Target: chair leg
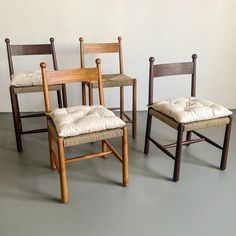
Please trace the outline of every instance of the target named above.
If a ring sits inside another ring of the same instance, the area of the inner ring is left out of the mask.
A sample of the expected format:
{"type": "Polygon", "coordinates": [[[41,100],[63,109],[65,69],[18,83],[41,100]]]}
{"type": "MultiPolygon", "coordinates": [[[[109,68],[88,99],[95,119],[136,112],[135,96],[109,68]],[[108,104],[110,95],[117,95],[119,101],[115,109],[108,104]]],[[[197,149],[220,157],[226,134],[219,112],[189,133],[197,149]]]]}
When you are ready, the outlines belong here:
{"type": "Polygon", "coordinates": [[[230,139],[232,124],[232,117],[230,117],[230,122],[231,123],[227,124],[225,131],[224,141],[222,154],[220,168],[221,170],[225,170],[226,169],[228,153],[230,139]]]}
{"type": "Polygon", "coordinates": [[[64,83],[62,86],[62,93],[63,103],[63,107],[66,107],[64,108],[68,107],[67,98],[66,86],[64,83]]]}
{"type": "Polygon", "coordinates": [[[132,137],[135,138],[136,138],[137,128],[136,111],[137,113],[136,109],[137,111],[137,91],[136,93],[137,88],[136,83],[136,79],[133,79],[133,107],[132,111],[133,109],[132,114],[132,137]]]}
{"type": "Polygon", "coordinates": [[[124,88],[122,85],[120,88],[120,117],[123,121],[124,106],[124,88]]]}
{"type": "Polygon", "coordinates": [[[152,115],[149,114],[149,110],[148,109],[147,122],[146,127],[146,131],[145,142],[144,153],[147,154],[149,153],[150,141],[149,136],[150,138],[151,131],[152,119],[152,115]]]}
{"type": "Polygon", "coordinates": [[[82,84],[82,105],[86,105],[86,85],[83,81],[82,84]]]}
{"type": "Polygon", "coordinates": [[[180,170],[181,158],[182,150],[182,146],[183,136],[184,126],[181,124],[179,124],[178,131],[177,139],[177,143],[175,159],[174,172],[173,177],[173,181],[176,182],[179,180],[180,170]]]}
{"type": "Polygon", "coordinates": [[[128,178],[129,180],[128,171],[128,142],[127,133],[127,129],[125,126],[123,129],[122,146],[123,161],[122,164],[123,180],[123,186],[126,187],[128,186],[128,178]]]}
{"type": "Polygon", "coordinates": [[[58,140],[58,149],[59,167],[60,180],[61,192],[61,201],[64,203],[68,202],[68,192],[67,181],[66,168],[65,164],[64,147],[63,140],[64,139],[60,138],[58,140]]]}
{"type": "MultiPolygon", "coordinates": [[[[106,144],[104,140],[102,140],[102,151],[105,152],[109,150],[109,149],[106,144]]],[[[107,156],[109,155],[106,155],[102,157],[106,158],[109,157],[107,156]]]]}
{"type": "Polygon", "coordinates": [[[49,145],[50,161],[50,168],[52,169],[56,169],[56,166],[53,159],[54,149],[54,142],[53,138],[51,134],[50,128],[48,126],[48,135],[49,145]]]}
{"type": "Polygon", "coordinates": [[[17,106],[17,112],[19,123],[20,128],[20,132],[21,134],[23,130],[22,125],[20,114],[19,105],[19,103],[17,94],[15,94],[17,106]]]}
{"type": "Polygon", "coordinates": [[[89,105],[92,106],[94,104],[93,99],[93,84],[91,83],[89,83],[89,105]]]}
{"type": "MultiPolygon", "coordinates": [[[[186,135],[186,141],[190,141],[191,140],[192,132],[190,131],[188,131],[186,135]]],[[[188,144],[185,146],[190,146],[190,144],[188,144]]]]}
{"type": "Polygon", "coordinates": [[[62,100],[61,91],[59,90],[57,90],[57,94],[58,106],[60,108],[62,108],[62,100]]]}
{"type": "Polygon", "coordinates": [[[10,87],[9,90],[10,90],[10,94],[12,109],[14,124],[17,147],[18,152],[22,152],[23,148],[22,148],[21,131],[21,124],[19,112],[18,101],[17,96],[14,92],[14,88],[12,87],[10,87]]]}

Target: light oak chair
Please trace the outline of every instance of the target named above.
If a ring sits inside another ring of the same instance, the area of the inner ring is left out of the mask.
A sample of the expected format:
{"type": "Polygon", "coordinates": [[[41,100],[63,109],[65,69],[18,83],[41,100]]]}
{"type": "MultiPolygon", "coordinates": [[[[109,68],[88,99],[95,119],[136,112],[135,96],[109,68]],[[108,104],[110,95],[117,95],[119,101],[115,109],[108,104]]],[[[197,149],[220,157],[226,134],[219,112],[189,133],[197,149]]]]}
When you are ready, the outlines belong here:
{"type": "Polygon", "coordinates": [[[149,96],[148,109],[146,133],[144,153],[148,155],[149,151],[150,141],[158,147],[162,151],[175,161],[173,177],[173,181],[179,181],[181,158],[182,146],[185,145],[189,146],[191,144],[203,141],[205,141],[222,150],[220,169],[224,170],[226,167],[229,145],[232,122],[232,112],[219,105],[203,99],[196,98],[196,62],[197,56],[195,53],[192,57],[192,62],[188,62],[167,64],[154,64],[155,59],[152,57],[148,60],[150,61],[149,84],[149,96]],[[191,75],[191,97],[169,99],[156,102],[153,101],[153,88],[154,78],[179,75],[187,75],[187,74],[191,75]],[[151,132],[152,118],[153,116],[173,128],[177,130],[177,143],[163,145],[159,143],[151,137],[151,132]],[[212,127],[226,125],[225,135],[224,137],[223,146],[221,146],[209,138],[198,132],[195,130],[212,127]],[[167,148],[176,147],[176,151],[174,156],[167,148]],[[187,136],[185,141],[183,141],[183,133],[187,131],[187,136]],[[200,138],[195,139],[190,138],[192,133],[200,138]]]}
{"type": "MultiPolygon", "coordinates": [[[[32,118],[36,117],[45,116],[44,112],[29,114],[25,115],[21,114],[19,106],[18,98],[18,94],[32,93],[43,92],[41,74],[40,72],[24,73],[15,73],[13,63],[13,57],[18,56],[50,55],[52,58],[54,71],[58,69],[55,50],[54,43],[54,39],[50,37],[50,44],[42,44],[20,45],[11,45],[9,39],[5,39],[7,50],[10,78],[11,83],[9,88],[10,92],[11,101],[13,116],[15,130],[15,134],[17,146],[17,149],[20,153],[23,149],[22,144],[21,134],[30,134],[42,132],[47,132],[47,129],[42,129],[30,130],[24,131],[22,125],[22,118],[32,118]]],[[[62,108],[62,105],[67,106],[66,89],[65,85],[60,84],[48,87],[50,91],[57,91],[58,106],[62,108]],[[63,96],[63,105],[62,102],[62,98],[63,96]],[[61,93],[63,94],[61,98],[61,93]]]]}
{"type": "Polygon", "coordinates": [[[61,195],[61,201],[65,204],[68,200],[67,180],[66,169],[66,163],[70,163],[97,157],[106,157],[112,153],[116,159],[122,163],[123,173],[123,185],[128,187],[128,152],[127,131],[126,124],[120,118],[115,116],[113,112],[104,107],[104,99],[101,75],[101,62],[99,59],[96,60],[97,68],[79,69],[73,69],[61,70],[53,72],[46,72],[46,63],[41,63],[41,68],[43,81],[45,104],[47,118],[51,167],[53,169],[57,169],[60,175],[61,195]],[[49,85],[54,85],[60,83],[93,82],[91,81],[97,81],[98,85],[100,105],[98,106],[81,106],[65,108],[59,108],[51,111],[50,100],[48,92],[49,85]],[[96,141],[101,141],[102,145],[102,151],[100,152],[66,159],[64,155],[64,148],[85,143],[95,142],[96,141]],[[118,138],[116,137],[122,137],[122,157],[118,152],[106,139],[118,138]],[[54,143],[57,143],[58,151],[58,159],[54,151],[54,143]]]}
{"type": "MultiPolygon", "coordinates": [[[[101,53],[101,54],[114,53],[118,54],[119,58],[119,73],[113,74],[102,74],[103,86],[105,88],[109,88],[120,87],[120,107],[110,108],[110,110],[120,110],[120,118],[127,123],[132,123],[132,135],[134,139],[136,136],[136,128],[137,130],[136,123],[137,123],[136,118],[136,102],[137,104],[136,97],[136,79],[131,78],[124,74],[123,60],[122,47],[122,37],[118,37],[118,42],[112,43],[84,43],[83,37],[80,37],[80,54],[81,68],[85,68],[85,55],[101,53]],[[132,119],[127,115],[124,110],[124,87],[132,85],[132,119]]],[[[93,103],[93,96],[92,89],[99,87],[96,81],[89,83],[82,83],[82,99],[83,105],[86,105],[86,84],[89,90],[89,104],[92,105],[93,103]]]]}

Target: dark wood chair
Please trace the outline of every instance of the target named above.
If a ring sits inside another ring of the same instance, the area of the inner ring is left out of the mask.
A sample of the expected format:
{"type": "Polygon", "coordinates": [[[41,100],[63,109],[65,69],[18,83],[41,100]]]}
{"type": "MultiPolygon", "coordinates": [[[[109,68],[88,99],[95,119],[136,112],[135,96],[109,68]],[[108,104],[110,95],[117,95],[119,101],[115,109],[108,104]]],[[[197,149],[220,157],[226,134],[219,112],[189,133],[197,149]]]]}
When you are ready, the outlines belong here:
{"type": "MultiPolygon", "coordinates": [[[[109,88],[120,87],[120,107],[110,108],[112,110],[120,110],[120,118],[127,123],[132,123],[132,135],[134,139],[136,136],[136,102],[137,104],[136,97],[136,79],[131,78],[124,74],[123,60],[122,47],[122,37],[118,37],[118,42],[112,43],[84,43],[84,39],[80,36],[80,50],[81,68],[85,68],[85,55],[101,53],[101,54],[114,53],[118,53],[119,57],[119,73],[113,74],[102,74],[103,86],[105,88],[109,88]],[[124,87],[132,85],[132,104],[132,119],[127,115],[124,110],[124,87]]],[[[89,83],[82,83],[82,101],[84,106],[86,103],[86,84],[89,90],[89,105],[93,104],[93,95],[92,90],[98,86],[96,81],[89,83]]]]}
{"type": "Polygon", "coordinates": [[[196,143],[201,141],[205,141],[222,150],[220,169],[224,170],[226,167],[232,122],[232,112],[217,104],[201,99],[196,98],[196,62],[197,56],[195,53],[192,57],[192,62],[188,62],[167,64],[158,64],[154,65],[154,57],[149,58],[150,63],[149,86],[149,96],[148,109],[146,133],[144,152],[145,154],[149,154],[149,149],[150,141],[158,147],[162,151],[175,161],[173,177],[173,181],[178,181],[179,179],[181,159],[182,146],[185,145],[189,146],[191,144],[196,143]],[[181,98],[169,99],[157,102],[153,102],[153,86],[154,78],[157,78],[166,76],[187,75],[187,74],[191,75],[191,97],[187,98],[181,98]],[[151,137],[151,132],[152,118],[153,116],[173,128],[177,130],[177,143],[163,145],[159,143],[151,137]],[[195,130],[212,127],[226,125],[223,147],[210,139],[195,130]],[[176,151],[174,156],[167,148],[176,147],[176,151]],[[183,141],[183,132],[187,132],[186,140],[183,141]],[[190,138],[192,133],[199,137],[195,139],[190,138]]]}
{"type": "Polygon", "coordinates": [[[97,68],[79,69],[70,69],[51,72],[46,72],[46,63],[41,63],[44,90],[45,108],[47,116],[47,120],[49,139],[49,145],[51,164],[52,169],[57,169],[60,175],[61,195],[61,199],[63,203],[68,202],[68,195],[66,169],[66,164],[98,157],[106,157],[112,153],[117,160],[121,162],[122,166],[123,180],[123,186],[128,186],[128,151],[127,130],[125,122],[118,117],[115,116],[113,112],[104,107],[104,99],[101,75],[101,62],[99,59],[96,60],[97,68]],[[48,86],[60,83],[65,83],[90,82],[95,80],[98,82],[99,97],[100,105],[96,106],[81,106],[65,108],[59,108],[51,111],[50,103],[50,99],[48,91],[48,86]],[[102,151],[100,152],[90,154],[66,159],[64,155],[64,148],[70,146],[79,145],[85,143],[95,142],[96,141],[100,141],[102,145],[102,151]],[[121,156],[116,149],[106,140],[118,137],[122,137],[122,154],[121,156]],[[54,143],[57,143],[58,151],[58,159],[54,151],[54,143]]]}
{"type": "MultiPolygon", "coordinates": [[[[55,50],[54,43],[54,39],[50,37],[50,44],[42,44],[20,45],[11,45],[9,39],[5,39],[7,50],[8,59],[11,84],[9,89],[10,91],[11,102],[13,115],[17,148],[20,153],[23,149],[22,144],[21,134],[29,134],[42,132],[46,132],[48,129],[40,129],[23,131],[21,118],[32,118],[36,117],[45,116],[44,112],[29,114],[25,115],[21,114],[18,101],[18,94],[42,92],[43,90],[41,75],[36,73],[28,74],[21,73],[19,74],[15,74],[13,63],[13,56],[22,56],[45,55],[51,55],[52,57],[54,70],[58,70],[55,50]],[[38,83],[34,84],[34,80],[38,83]],[[16,81],[20,81],[19,85],[16,81]]],[[[64,84],[60,84],[58,85],[54,85],[49,88],[52,91],[57,91],[58,107],[67,107],[66,88],[64,84]],[[62,102],[62,98],[63,96],[63,105],[62,102]],[[61,98],[61,93],[63,94],[61,98]]]]}

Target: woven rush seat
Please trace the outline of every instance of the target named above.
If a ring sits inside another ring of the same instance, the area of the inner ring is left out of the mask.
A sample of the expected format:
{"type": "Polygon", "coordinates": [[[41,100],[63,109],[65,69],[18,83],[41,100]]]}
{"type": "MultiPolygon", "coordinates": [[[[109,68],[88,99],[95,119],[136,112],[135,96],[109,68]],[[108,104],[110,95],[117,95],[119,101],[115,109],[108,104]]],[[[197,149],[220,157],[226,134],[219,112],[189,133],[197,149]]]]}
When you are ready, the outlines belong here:
{"type": "MultiPolygon", "coordinates": [[[[103,87],[109,87],[126,86],[132,86],[133,84],[133,79],[130,77],[124,74],[104,74],[103,76],[102,74],[103,87]]],[[[92,82],[94,88],[97,88],[98,86],[97,80],[92,82]]]]}
{"type": "MultiPolygon", "coordinates": [[[[27,86],[23,87],[13,87],[14,89],[14,93],[27,93],[42,92],[43,90],[43,86],[27,86]]],[[[62,90],[63,88],[63,86],[61,85],[50,85],[48,89],[50,90],[48,91],[55,91],[62,90]]]]}
{"type": "MultiPolygon", "coordinates": [[[[123,132],[122,128],[117,128],[115,129],[111,129],[102,131],[83,134],[75,136],[67,137],[63,138],[64,147],[75,146],[75,145],[84,144],[86,143],[100,141],[100,140],[116,138],[121,137],[123,136],[123,132]]],[[[57,141],[60,137],[57,132],[57,130],[55,126],[53,121],[49,118],[48,121],[48,128],[49,128],[54,140],[57,141]]]]}
{"type": "Polygon", "coordinates": [[[223,117],[227,117],[233,113],[224,107],[215,103],[213,103],[207,100],[201,99],[194,97],[183,97],[181,98],[175,98],[154,102],[150,107],[154,110],[159,112],[171,118],[177,122],[180,123],[186,123],[202,121],[215,119],[223,117]]]}
{"type": "MultiPolygon", "coordinates": [[[[230,123],[230,118],[228,117],[220,117],[222,118],[218,118],[207,120],[198,121],[186,123],[184,125],[184,131],[192,131],[192,130],[208,128],[213,127],[224,125],[226,125],[230,123]]],[[[155,117],[166,124],[175,129],[178,129],[178,127],[180,123],[175,120],[172,118],[162,113],[151,108],[150,110],[149,108],[149,114],[155,117]]]]}
{"type": "Polygon", "coordinates": [[[74,106],[76,107],[64,108],[59,108],[47,114],[53,121],[56,128],[57,132],[60,137],[66,137],[77,136],[83,134],[91,133],[95,132],[108,130],[111,129],[122,128],[125,126],[125,122],[115,115],[113,112],[102,106],[74,106]]]}

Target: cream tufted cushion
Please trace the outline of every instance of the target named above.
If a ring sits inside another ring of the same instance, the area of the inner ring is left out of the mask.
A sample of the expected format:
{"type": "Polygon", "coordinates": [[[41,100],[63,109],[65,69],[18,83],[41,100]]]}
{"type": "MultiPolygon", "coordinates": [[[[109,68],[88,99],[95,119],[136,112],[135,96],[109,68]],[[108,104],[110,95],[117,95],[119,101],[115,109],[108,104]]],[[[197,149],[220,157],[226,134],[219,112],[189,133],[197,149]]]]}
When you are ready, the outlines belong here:
{"type": "Polygon", "coordinates": [[[220,105],[213,103],[209,101],[193,97],[188,97],[190,98],[176,98],[164,100],[157,102],[154,103],[151,107],[151,108],[164,114],[180,123],[186,123],[205,120],[213,119],[228,116],[232,114],[232,112],[220,105]]]}
{"type": "Polygon", "coordinates": [[[16,87],[33,86],[38,86],[42,85],[42,78],[40,70],[35,72],[29,73],[18,73],[11,75],[11,85],[16,87]]]}
{"type": "Polygon", "coordinates": [[[57,130],[59,136],[64,137],[76,136],[81,134],[85,134],[93,132],[106,130],[110,129],[121,128],[125,126],[125,122],[115,115],[113,112],[102,106],[74,106],[76,107],[64,108],[59,108],[55,110],[48,114],[52,119],[57,130]]]}

